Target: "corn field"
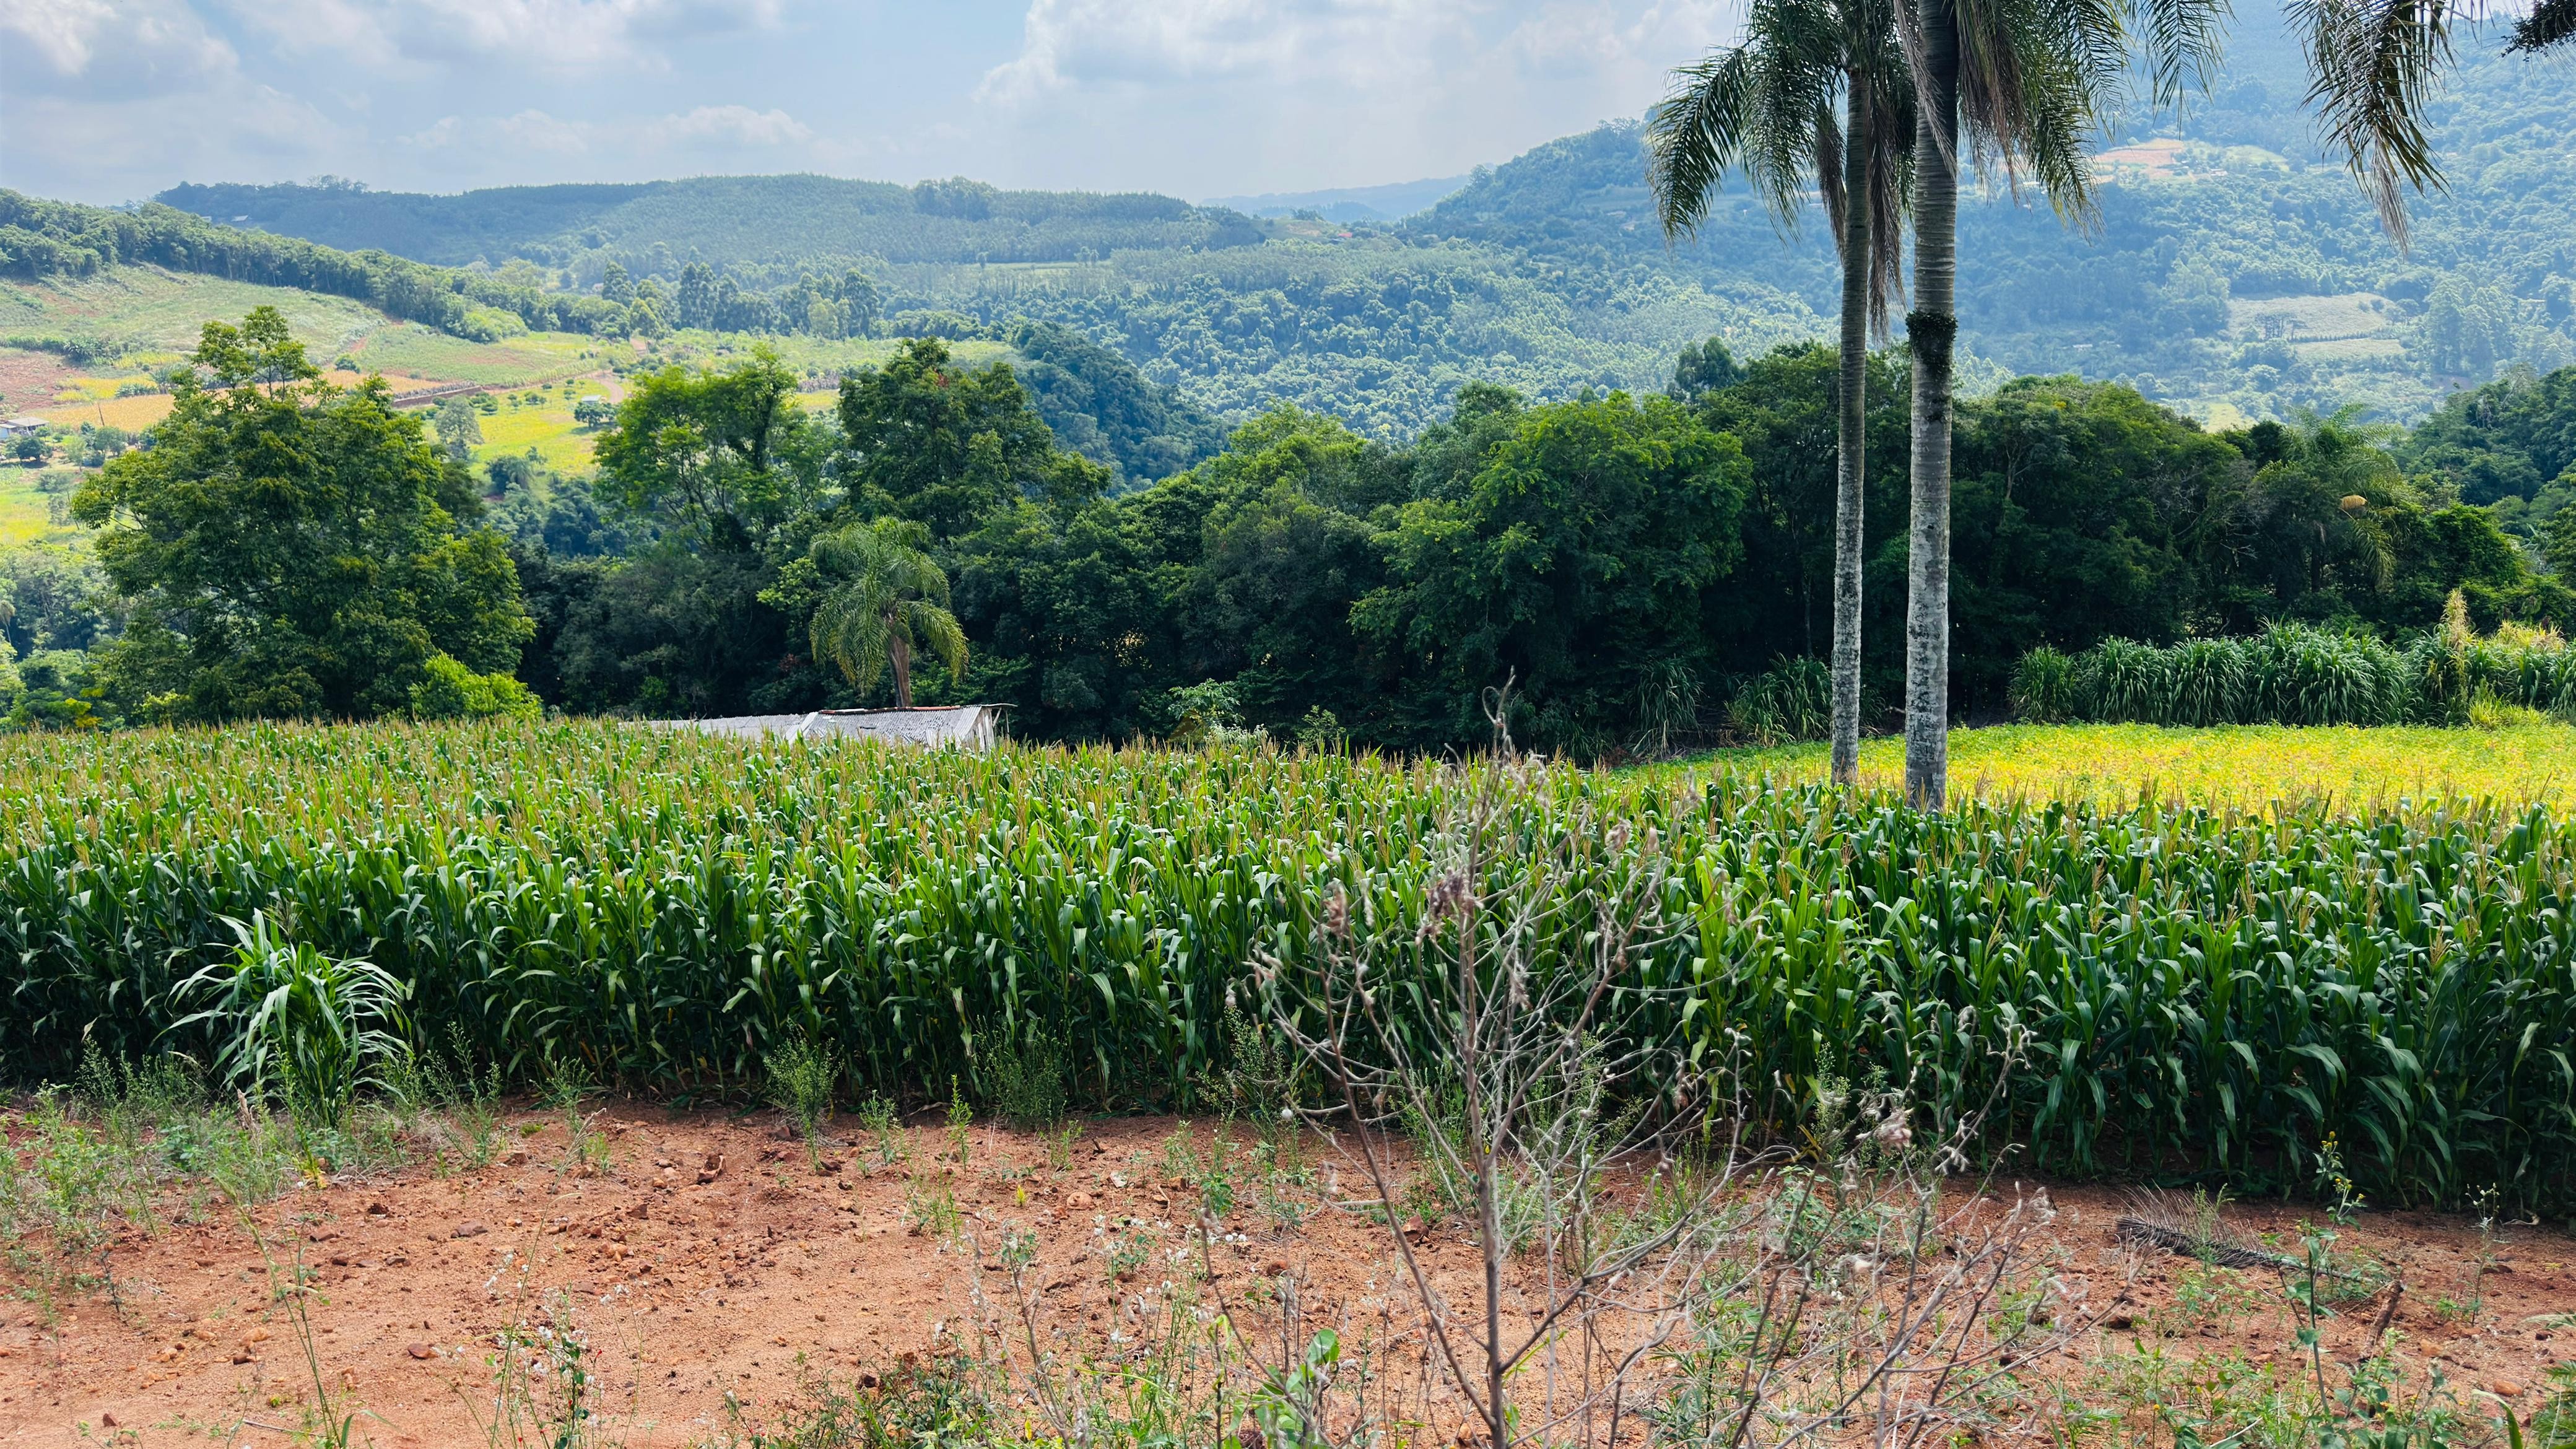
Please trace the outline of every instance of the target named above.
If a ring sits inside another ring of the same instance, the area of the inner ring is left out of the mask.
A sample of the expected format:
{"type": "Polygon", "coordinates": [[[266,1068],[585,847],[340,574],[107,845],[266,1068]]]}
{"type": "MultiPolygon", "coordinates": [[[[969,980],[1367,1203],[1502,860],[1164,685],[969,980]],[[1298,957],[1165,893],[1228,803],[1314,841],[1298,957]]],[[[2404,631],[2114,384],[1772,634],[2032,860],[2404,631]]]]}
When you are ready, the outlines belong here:
{"type": "MultiPolygon", "coordinates": [[[[524,1083],[563,1066],[659,1096],[750,1097],[766,1055],[799,1033],[836,1051],[846,1087],[945,1096],[951,1074],[982,1090],[997,1043],[1051,1037],[1094,1102],[1190,1104],[1193,1080],[1225,1050],[1228,1003],[1254,1008],[1256,957],[1311,962],[1325,902],[1339,895],[1423,1018],[1444,1009],[1443,937],[1420,930],[1458,802],[1491,768],[1314,755],[1007,749],[988,756],[745,743],[600,723],[239,729],[0,739],[0,941],[10,1005],[0,1016],[0,1073],[20,1082],[69,1077],[82,1054],[219,1053],[174,986],[239,949],[250,919],[330,957],[371,961],[405,986],[404,1026],[424,1048],[454,1041],[524,1083]]],[[[2576,1209],[2576,830],[2540,809],[2441,803],[2357,815],[2286,807],[2249,813],[1979,802],[1925,815],[1890,797],[1740,780],[1623,777],[1558,767],[1515,777],[1501,829],[1526,848],[1484,852],[1477,889],[1497,899],[1531,887],[1520,862],[1570,841],[1605,873],[1637,851],[1665,857],[1622,1023],[1767,1123],[1795,1122],[1825,1079],[1887,1079],[1938,1129],[2001,1093],[1984,1148],[2041,1173],[2220,1176],[2244,1189],[2308,1190],[2329,1133],[2361,1186],[2383,1202],[2460,1203],[2492,1185],[2521,1208],[2576,1209]]],[[[1582,871],[1547,876],[1549,891],[1584,892],[1582,871]]]]}
{"type": "Polygon", "coordinates": [[[2482,639],[2458,630],[2437,632],[2400,647],[2373,637],[2289,623],[2252,637],[2197,639],[2161,647],[2112,638],[2073,656],[2042,646],[2018,664],[2011,694],[2017,712],[2029,722],[2130,722],[2193,727],[2254,724],[2327,725],[2462,724],[2491,709],[2524,710],[2576,720],[2576,655],[2552,635],[2516,634],[2482,639]]]}

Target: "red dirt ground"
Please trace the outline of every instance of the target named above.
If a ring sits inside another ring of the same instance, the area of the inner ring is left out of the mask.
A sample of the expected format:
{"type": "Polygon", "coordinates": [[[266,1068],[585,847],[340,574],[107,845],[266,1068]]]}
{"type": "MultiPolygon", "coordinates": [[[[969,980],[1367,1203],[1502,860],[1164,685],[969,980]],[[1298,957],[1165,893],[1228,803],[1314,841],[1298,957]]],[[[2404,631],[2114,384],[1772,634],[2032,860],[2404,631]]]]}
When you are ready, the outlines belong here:
{"type": "MultiPolygon", "coordinates": [[[[976,1127],[968,1166],[939,1162],[942,1134],[917,1127],[906,1166],[869,1173],[864,1145],[835,1149],[840,1171],[817,1175],[768,1112],[745,1118],[626,1105],[602,1114],[615,1161],[605,1176],[566,1176],[561,1119],[533,1114],[515,1160],[442,1180],[423,1169],[293,1190],[262,1215],[283,1256],[299,1249],[322,1285],[312,1316],[322,1369],[366,1408],[360,1434],[389,1449],[484,1445],[466,1396],[489,1412],[491,1336],[563,1291],[591,1345],[590,1369],[615,1443],[676,1446],[712,1437],[734,1399],[757,1421],[790,1400],[802,1371],[850,1377],[929,1343],[934,1326],[972,1312],[973,1260],[907,1231],[905,1172],[952,1187],[961,1213],[1038,1233],[1037,1283],[1052,1327],[1092,1340],[1117,1326],[1133,1286],[1109,1278],[1094,1230],[1123,1216],[1167,1224],[1166,1246],[1183,1238],[1193,1197],[1156,1181],[1168,1119],[1108,1119],[1088,1124],[1069,1173],[1050,1172],[1038,1139],[976,1127]]],[[[291,1430],[310,1381],[300,1343],[269,1304],[269,1275],[246,1231],[219,1209],[202,1225],[125,1236],[111,1256],[118,1306],[93,1293],[49,1329],[24,1301],[0,1306],[0,1446],[225,1439],[240,1422],[291,1430]]],[[[2531,1316],[2576,1311],[2576,1241],[2551,1228],[2504,1228],[2474,1322],[2439,1303],[2466,1296],[2480,1242],[2473,1225],[2448,1217],[2373,1210],[2344,1232],[2340,1247],[2378,1255],[2408,1284],[2394,1322],[2411,1373],[2435,1362],[2482,1407],[2533,1408],[2548,1369],[2576,1357],[2576,1330],[2533,1326],[2531,1316]]],[[[1213,1254],[1219,1290],[1240,1293],[1259,1273],[1293,1272],[1310,1322],[1338,1320],[1361,1330],[1404,1308],[1383,1231],[1329,1209],[1281,1237],[1242,1210],[1213,1254]]],[[[2112,1225],[2129,1200],[2115,1189],[2052,1188],[2062,1272],[2094,1321],[2085,1356],[2122,1352],[2154,1333],[2188,1264],[2123,1246],[2112,1225]]],[[[2266,1300],[2227,1329],[2201,1329],[2168,1351],[2237,1350],[2257,1362],[2294,1356],[2276,1279],[2242,1275],[2266,1300]]],[[[2301,1210],[2259,1202],[2230,1208],[2235,1225],[2295,1241],[2301,1210]]],[[[1474,1257],[1463,1238],[1435,1231],[1426,1254],[1446,1275],[1474,1257]]],[[[2367,1331],[2365,1310],[2333,1321],[2328,1352],[2347,1359],[2367,1331]]]]}

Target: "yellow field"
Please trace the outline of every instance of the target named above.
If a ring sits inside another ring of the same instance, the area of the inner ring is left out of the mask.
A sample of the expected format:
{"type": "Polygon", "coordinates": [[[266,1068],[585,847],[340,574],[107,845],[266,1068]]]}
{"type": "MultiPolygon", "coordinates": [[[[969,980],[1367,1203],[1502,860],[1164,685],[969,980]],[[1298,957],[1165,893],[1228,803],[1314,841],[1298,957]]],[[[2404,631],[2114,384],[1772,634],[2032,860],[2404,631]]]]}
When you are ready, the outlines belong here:
{"type": "Polygon", "coordinates": [[[571,399],[558,390],[547,390],[544,403],[536,406],[512,405],[505,397],[499,412],[480,416],[479,425],[485,441],[472,451],[478,464],[503,455],[524,455],[530,447],[536,448],[545,466],[554,471],[583,471],[591,468],[593,432],[579,428],[571,411],[577,398],[609,396],[607,387],[585,379],[571,399]]]}
{"type": "MultiPolygon", "coordinates": [[[[1994,797],[2056,798],[2124,806],[2145,796],[2210,805],[2258,806],[2274,801],[2324,800],[2357,806],[2462,796],[2558,805],[2576,802],[2576,727],[2551,724],[2507,729],[2234,727],[2192,731],[2142,725],[2002,727],[1954,731],[1950,737],[1952,790],[1994,797]]],[[[1806,744],[1770,749],[1721,750],[1666,771],[1728,769],[1798,780],[1824,779],[1830,766],[1826,745],[1806,744]]],[[[1902,785],[1903,741],[1891,738],[1863,741],[1863,782],[1892,788],[1902,785]]]]}
{"type": "Polygon", "coordinates": [[[52,502],[54,497],[39,490],[36,483],[43,470],[0,466],[0,546],[12,547],[43,542],[68,542],[83,532],[75,525],[56,526],[52,521],[52,502]]]}
{"type": "Polygon", "coordinates": [[[168,394],[145,394],[133,396],[76,402],[42,409],[36,414],[59,426],[75,429],[83,422],[117,427],[129,431],[139,431],[155,424],[168,414],[173,401],[168,394]]]}

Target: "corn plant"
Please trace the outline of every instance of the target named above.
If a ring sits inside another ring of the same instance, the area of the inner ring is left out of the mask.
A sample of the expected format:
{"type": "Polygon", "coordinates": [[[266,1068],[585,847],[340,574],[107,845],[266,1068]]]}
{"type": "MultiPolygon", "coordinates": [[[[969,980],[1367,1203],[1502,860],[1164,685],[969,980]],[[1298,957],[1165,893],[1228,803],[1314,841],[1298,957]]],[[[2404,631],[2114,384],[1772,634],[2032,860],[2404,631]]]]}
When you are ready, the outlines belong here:
{"type": "MultiPolygon", "coordinates": [[[[502,1086],[535,1087],[557,1061],[642,1091],[742,1098],[760,1091],[765,1059],[798,1034],[833,1050],[858,1095],[994,1100],[992,1044],[1042,1034],[1060,1045],[1066,1091],[1084,1105],[1188,1104],[1236,1064],[1225,1008],[1275,1018],[1249,963],[1267,952],[1302,970],[1330,902],[1408,1005],[1387,1024],[1416,1046],[1456,1003],[1429,940],[1439,825],[1494,767],[1341,754],[1008,748],[984,755],[774,747],[596,722],[0,736],[0,1075],[27,1082],[70,1078],[85,1038],[114,1059],[181,1050],[248,1090],[345,1102],[406,1035],[502,1086]]],[[[1617,1029],[1744,1100],[1758,1130],[1787,1132],[1827,1075],[1910,1083],[1929,1127],[1944,1131],[2000,1089],[1978,1151],[2018,1144],[2028,1171],[2107,1177],[2188,1159],[2241,1192],[2311,1189],[2318,1145],[2334,1133],[2356,1190],[2383,1204],[2461,1203],[2492,1182],[2510,1214],[2576,1209],[2576,826],[2541,809],[2463,800],[2249,811],[1972,800],[1929,814],[1888,793],[1524,768],[1498,797],[1500,848],[1477,857],[1478,895],[1569,892],[1568,908],[1627,868],[1655,863],[1662,934],[1638,948],[1639,1007],[1617,1029]],[[1583,829],[1622,836],[1582,871],[1543,879],[1532,866],[1583,829]],[[2008,1020],[2028,1044],[2007,1071],[1978,1045],[2008,1020]]],[[[1577,932],[1533,945],[1543,971],[1580,952],[1577,932]]]]}
{"type": "Polygon", "coordinates": [[[280,1091],[298,1120],[326,1126],[341,1123],[362,1085],[382,1085],[377,1073],[404,1053],[403,983],[367,961],[327,956],[308,941],[289,941],[265,913],[254,913],[249,923],[228,921],[240,943],[231,960],[203,969],[180,984],[171,995],[180,1004],[208,998],[213,1004],[172,1024],[178,1032],[205,1022],[219,1026],[218,1062],[230,1082],[260,1096],[280,1091]]]}

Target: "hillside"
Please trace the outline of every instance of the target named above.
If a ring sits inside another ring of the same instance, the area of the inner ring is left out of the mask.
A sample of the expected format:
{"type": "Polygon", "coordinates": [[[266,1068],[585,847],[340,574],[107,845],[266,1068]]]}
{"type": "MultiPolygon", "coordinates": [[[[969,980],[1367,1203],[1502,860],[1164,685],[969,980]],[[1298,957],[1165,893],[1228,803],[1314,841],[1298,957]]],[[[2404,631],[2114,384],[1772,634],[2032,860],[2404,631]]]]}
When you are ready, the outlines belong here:
{"type": "MultiPolygon", "coordinates": [[[[1282,401],[1338,413],[1373,436],[1407,437],[1432,421],[1460,381],[1486,378],[1543,398],[1591,387],[1657,388],[1682,344],[1721,334],[1739,354],[1827,331],[1835,277],[1820,225],[1783,235],[1739,188],[1723,197],[1697,239],[1668,246],[1650,214],[1638,130],[1617,124],[1557,141],[1455,182],[1229,199],[1268,218],[1161,197],[1001,191],[958,180],[905,187],[809,176],[715,178],[639,185],[514,188],[443,197],[375,193],[341,186],[177,187],[162,199],[225,222],[468,268],[469,284],[524,317],[547,297],[600,306],[611,263],[673,295],[696,260],[725,292],[696,315],[719,328],[792,329],[854,271],[881,290],[883,330],[1002,337],[1024,319],[1082,330],[1196,407],[1233,422],[1282,401]],[[1449,193],[1403,220],[1369,220],[1370,195],[1394,210],[1449,193]]],[[[2433,114],[2452,189],[2417,202],[2412,251],[2391,244],[2348,176],[2322,159],[2300,106],[2301,65],[2276,21],[2256,18],[2239,34],[2228,71],[2203,103],[2105,145],[2099,216],[2082,232],[1999,185],[1963,208],[1961,302],[1972,379],[2064,371],[2121,381],[2219,424],[2357,404],[2398,421],[2425,416],[2447,391],[2576,359],[2576,188],[2562,160],[2576,105],[2565,61],[2497,57],[2491,36],[2463,42],[2463,66],[2433,114]]]]}
{"type": "MultiPolygon", "coordinates": [[[[193,348],[206,320],[237,320],[260,305],[279,310],[309,354],[345,385],[379,372],[398,395],[478,388],[509,394],[578,377],[602,378],[672,362],[716,363],[741,350],[742,338],[707,332],[682,332],[650,341],[522,330],[504,340],[478,341],[389,314],[366,301],[311,289],[237,281],[146,264],[120,264],[70,274],[0,280],[0,412],[41,416],[69,430],[87,424],[137,431],[158,421],[171,404],[161,376],[193,348]]],[[[1065,328],[1029,323],[1005,339],[961,341],[957,354],[971,365],[1006,359],[1020,369],[1043,415],[1066,445],[1140,482],[1186,468],[1220,448],[1224,430],[1215,418],[1153,384],[1118,355],[1065,328]]],[[[555,466],[587,465],[589,436],[574,429],[567,391],[522,414],[515,396],[477,457],[531,449],[555,466]]],[[[830,380],[843,372],[881,362],[898,348],[896,340],[787,336],[767,343],[812,383],[826,406],[830,380]]],[[[0,499],[0,532],[38,529],[47,510],[41,498],[0,499]]]]}
{"type": "Polygon", "coordinates": [[[638,273],[676,276],[681,265],[699,259],[756,271],[862,260],[897,263],[1089,261],[1123,249],[1194,249],[1255,244],[1262,234],[1242,215],[1154,195],[1004,191],[962,178],[905,186],[811,175],[699,178],[665,182],[499,188],[446,196],[375,192],[353,185],[181,185],[156,200],[228,224],[298,236],[345,250],[378,249],[440,265],[499,264],[514,256],[549,266],[594,270],[611,257],[638,273]]]}

